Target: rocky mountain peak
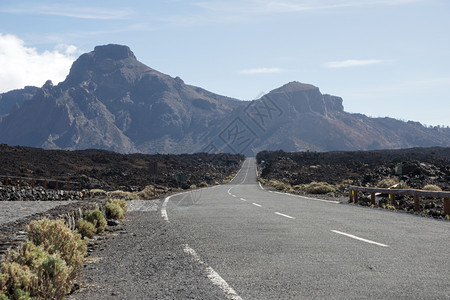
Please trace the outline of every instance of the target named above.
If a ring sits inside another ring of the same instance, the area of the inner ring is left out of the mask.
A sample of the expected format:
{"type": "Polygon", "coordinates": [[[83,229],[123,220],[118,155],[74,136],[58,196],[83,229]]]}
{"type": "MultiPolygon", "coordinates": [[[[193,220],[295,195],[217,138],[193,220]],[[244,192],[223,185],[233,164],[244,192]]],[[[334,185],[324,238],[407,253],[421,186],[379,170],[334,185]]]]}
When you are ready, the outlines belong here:
{"type": "Polygon", "coordinates": [[[100,60],[105,59],[112,59],[116,60],[129,58],[136,59],[135,55],[134,54],[128,46],[113,44],[107,44],[109,45],[96,46],[94,49],[93,53],[95,58],[100,60]]]}
{"type": "Polygon", "coordinates": [[[318,88],[313,85],[309,84],[305,84],[297,81],[292,81],[273,91],[277,91],[277,90],[285,92],[295,92],[311,90],[318,90],[318,88]]]}

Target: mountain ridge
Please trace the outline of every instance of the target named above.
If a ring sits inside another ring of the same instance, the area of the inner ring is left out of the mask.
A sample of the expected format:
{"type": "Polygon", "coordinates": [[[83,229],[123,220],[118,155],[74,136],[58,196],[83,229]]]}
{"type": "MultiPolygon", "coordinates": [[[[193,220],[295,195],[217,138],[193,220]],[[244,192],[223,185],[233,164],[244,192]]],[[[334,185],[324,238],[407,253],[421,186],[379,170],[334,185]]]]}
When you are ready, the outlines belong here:
{"type": "Polygon", "coordinates": [[[4,113],[0,120],[0,143],[56,149],[74,150],[96,148],[125,153],[141,152],[148,153],[232,152],[253,155],[262,150],[279,150],[292,151],[367,150],[371,149],[441,146],[450,146],[450,130],[441,128],[437,130],[427,128],[416,122],[405,122],[389,118],[370,118],[364,115],[345,112],[342,98],[321,93],[318,87],[294,81],[286,84],[253,101],[243,101],[215,94],[199,87],[185,84],[181,78],[166,75],[139,62],[129,47],[111,44],[97,47],[91,52],[82,54],[73,64],[65,80],[55,86],[49,80],[40,88],[31,88],[0,94],[0,112],[4,113]],[[6,94],[8,101],[2,101],[6,94]]]}

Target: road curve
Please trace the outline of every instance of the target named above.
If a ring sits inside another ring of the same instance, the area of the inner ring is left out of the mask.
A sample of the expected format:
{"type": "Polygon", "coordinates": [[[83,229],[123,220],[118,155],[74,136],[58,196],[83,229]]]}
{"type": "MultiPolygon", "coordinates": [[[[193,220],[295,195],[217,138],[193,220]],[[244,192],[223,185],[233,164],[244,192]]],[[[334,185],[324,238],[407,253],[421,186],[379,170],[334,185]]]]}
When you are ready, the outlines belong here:
{"type": "Polygon", "coordinates": [[[185,240],[186,253],[195,254],[197,262],[214,271],[223,281],[218,283],[216,277],[211,276],[212,287],[227,284],[223,290],[225,298],[234,299],[450,299],[450,223],[412,215],[331,202],[265,191],[257,182],[255,158],[248,158],[235,178],[228,184],[175,195],[165,201],[163,210],[170,224],[185,240]]]}

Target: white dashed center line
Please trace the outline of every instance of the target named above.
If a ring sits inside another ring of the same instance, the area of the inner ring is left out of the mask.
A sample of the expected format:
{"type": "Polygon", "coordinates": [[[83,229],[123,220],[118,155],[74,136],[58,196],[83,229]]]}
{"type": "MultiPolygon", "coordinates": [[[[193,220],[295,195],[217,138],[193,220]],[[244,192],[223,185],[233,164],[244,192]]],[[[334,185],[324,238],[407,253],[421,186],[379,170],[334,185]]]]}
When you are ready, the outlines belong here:
{"type": "Polygon", "coordinates": [[[279,212],[275,212],[275,214],[288,218],[292,219],[296,219],[293,217],[279,212]]]}
{"type": "Polygon", "coordinates": [[[244,201],[248,201],[246,199],[242,198],[240,198],[240,200],[244,201]]]}
{"type": "Polygon", "coordinates": [[[335,230],[331,230],[332,232],[346,236],[354,239],[368,243],[377,245],[378,246],[385,247],[389,247],[389,246],[384,244],[373,241],[366,239],[362,238],[346,233],[335,230]]]}
{"type": "Polygon", "coordinates": [[[255,203],[251,203],[254,205],[258,207],[262,207],[262,205],[255,203]]]}

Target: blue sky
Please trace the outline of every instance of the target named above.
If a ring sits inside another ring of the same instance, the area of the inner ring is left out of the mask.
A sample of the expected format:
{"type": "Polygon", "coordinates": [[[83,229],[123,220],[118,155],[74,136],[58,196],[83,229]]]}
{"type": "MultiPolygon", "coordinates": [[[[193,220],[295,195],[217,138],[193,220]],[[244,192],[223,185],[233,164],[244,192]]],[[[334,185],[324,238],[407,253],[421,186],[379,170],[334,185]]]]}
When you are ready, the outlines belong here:
{"type": "Polygon", "coordinates": [[[95,46],[112,43],[128,45],[140,61],[161,72],[182,78],[186,83],[202,87],[216,93],[245,100],[249,100],[291,81],[298,81],[318,86],[321,92],[343,97],[345,111],[362,113],[376,117],[388,116],[430,125],[450,125],[450,0],[286,0],[274,1],[252,0],[232,1],[176,0],[154,1],[93,1],[75,0],[59,1],[1,0],[0,5],[0,92],[31,85],[42,86],[48,78],[56,83],[63,80],[68,73],[71,63],[82,53],[92,51],[95,46]]]}

